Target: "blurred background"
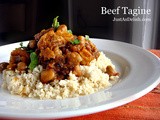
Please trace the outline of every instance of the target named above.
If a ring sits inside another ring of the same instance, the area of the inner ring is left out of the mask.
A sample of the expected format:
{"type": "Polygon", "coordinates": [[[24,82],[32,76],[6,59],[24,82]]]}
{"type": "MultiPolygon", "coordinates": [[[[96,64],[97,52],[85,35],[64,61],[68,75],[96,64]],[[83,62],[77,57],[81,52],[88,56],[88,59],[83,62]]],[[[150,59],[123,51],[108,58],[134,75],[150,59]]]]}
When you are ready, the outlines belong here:
{"type": "Polygon", "coordinates": [[[160,48],[160,4],[159,0],[100,0],[0,0],[0,45],[33,39],[34,35],[44,29],[50,28],[54,17],[59,16],[60,23],[66,24],[71,29],[74,34],[87,35],[91,37],[98,38],[102,38],[119,41],[125,42],[137,45],[146,49],[156,48],[160,48]],[[143,9],[151,9],[151,14],[148,15],[146,14],[139,15],[138,17],[143,18],[149,18],[151,21],[125,21],[119,22],[113,21],[113,17],[132,17],[129,15],[120,14],[118,15],[107,15],[109,14],[103,15],[101,13],[101,7],[106,7],[109,9],[116,9],[118,5],[119,6],[133,8],[141,7],[143,9]]]}

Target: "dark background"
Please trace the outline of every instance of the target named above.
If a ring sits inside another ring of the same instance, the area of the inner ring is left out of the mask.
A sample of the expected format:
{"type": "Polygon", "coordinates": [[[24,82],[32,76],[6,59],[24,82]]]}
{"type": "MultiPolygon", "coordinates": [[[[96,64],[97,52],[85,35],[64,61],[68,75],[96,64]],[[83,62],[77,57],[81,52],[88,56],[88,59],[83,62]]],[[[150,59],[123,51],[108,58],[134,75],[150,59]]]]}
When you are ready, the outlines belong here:
{"type": "MultiPolygon", "coordinates": [[[[113,35],[113,15],[101,15],[100,13],[100,9],[102,6],[106,6],[108,8],[113,9],[114,7],[114,0],[0,0],[0,45],[2,45],[15,42],[28,40],[33,38],[34,35],[44,29],[50,28],[54,17],[59,16],[59,22],[62,23],[67,24],[68,28],[72,30],[74,34],[79,34],[83,35],[87,34],[91,37],[111,39],[112,40],[114,39],[118,41],[121,41],[130,43],[130,32],[128,32],[129,28],[131,27],[129,23],[125,22],[126,23],[121,23],[122,27],[118,29],[126,30],[124,34],[114,33],[113,35]]],[[[159,43],[160,45],[159,39],[160,41],[160,36],[159,34],[156,38],[158,42],[156,48],[160,48],[159,43]]],[[[125,1],[125,4],[129,6],[133,2],[129,1],[125,1]]],[[[159,28],[160,28],[160,24],[158,24],[159,28]]],[[[160,32],[160,29],[157,30],[160,32]]]]}
{"type": "Polygon", "coordinates": [[[34,35],[35,34],[43,29],[47,29],[47,28],[51,27],[52,22],[54,17],[58,15],[60,18],[59,20],[62,22],[67,23],[67,17],[66,19],[67,11],[67,5],[65,1],[63,0],[55,0],[57,1],[49,0],[0,0],[0,37],[1,45],[4,44],[20,41],[25,40],[32,39],[34,35]]]}

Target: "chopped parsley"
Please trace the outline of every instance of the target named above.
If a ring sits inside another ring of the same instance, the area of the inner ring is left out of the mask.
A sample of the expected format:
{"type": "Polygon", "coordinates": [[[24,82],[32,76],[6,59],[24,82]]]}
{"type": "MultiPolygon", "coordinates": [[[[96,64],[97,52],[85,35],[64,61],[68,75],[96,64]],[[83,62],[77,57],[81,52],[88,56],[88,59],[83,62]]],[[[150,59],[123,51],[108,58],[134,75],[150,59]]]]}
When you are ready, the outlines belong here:
{"type": "Polygon", "coordinates": [[[71,30],[67,30],[68,32],[68,33],[72,34],[72,31],[71,30]]]}
{"type": "Polygon", "coordinates": [[[33,50],[27,50],[27,53],[31,53],[35,51],[33,50]]]}
{"type": "Polygon", "coordinates": [[[20,47],[23,48],[23,42],[20,42],[20,47]]]}
{"type": "Polygon", "coordinates": [[[72,41],[69,41],[74,45],[76,45],[80,43],[80,40],[76,39],[72,41]]]}
{"type": "Polygon", "coordinates": [[[88,40],[89,40],[89,36],[87,35],[85,35],[85,39],[88,40]]]}
{"type": "Polygon", "coordinates": [[[58,23],[58,18],[60,16],[55,17],[53,20],[52,27],[56,29],[60,26],[59,21],[58,23]]]}
{"type": "Polygon", "coordinates": [[[30,70],[33,70],[38,64],[38,57],[36,53],[34,52],[33,51],[30,55],[30,59],[31,61],[28,67],[29,67],[30,70]]]}
{"type": "Polygon", "coordinates": [[[20,45],[19,49],[20,48],[25,49],[27,47],[23,45],[23,42],[20,42],[19,46],[20,45]]]}

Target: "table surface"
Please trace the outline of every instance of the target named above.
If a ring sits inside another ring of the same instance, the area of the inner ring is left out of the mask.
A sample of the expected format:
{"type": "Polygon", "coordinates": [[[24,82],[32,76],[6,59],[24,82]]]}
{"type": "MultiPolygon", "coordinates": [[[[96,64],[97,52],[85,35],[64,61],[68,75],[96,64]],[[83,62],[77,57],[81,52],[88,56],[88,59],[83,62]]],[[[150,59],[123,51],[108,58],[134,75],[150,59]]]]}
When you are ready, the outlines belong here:
{"type": "MultiPolygon", "coordinates": [[[[107,120],[136,120],[160,120],[160,84],[150,92],[142,97],[132,102],[122,106],[109,110],[108,110],[101,112],[93,114],[77,117],[62,119],[65,120],[107,120]]],[[[160,57],[160,50],[149,50],[153,53],[159,57],[160,57]]],[[[6,120],[8,119],[0,118],[0,120],[6,120]]]]}

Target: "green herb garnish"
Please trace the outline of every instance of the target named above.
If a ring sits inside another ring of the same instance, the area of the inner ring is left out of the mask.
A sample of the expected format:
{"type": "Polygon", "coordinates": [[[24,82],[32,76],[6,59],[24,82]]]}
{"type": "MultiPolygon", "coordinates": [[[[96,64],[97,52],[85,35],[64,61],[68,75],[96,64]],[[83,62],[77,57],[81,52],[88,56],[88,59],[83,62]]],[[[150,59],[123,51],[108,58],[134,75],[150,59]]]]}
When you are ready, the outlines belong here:
{"type": "Polygon", "coordinates": [[[59,21],[58,23],[58,18],[60,16],[55,17],[53,20],[52,27],[56,29],[60,26],[59,21]]]}
{"type": "Polygon", "coordinates": [[[89,40],[89,36],[87,35],[85,35],[85,39],[88,40],[89,40]]]}
{"type": "Polygon", "coordinates": [[[72,41],[69,41],[74,45],[76,45],[80,43],[80,40],[76,39],[72,41]]]}
{"type": "Polygon", "coordinates": [[[20,47],[23,48],[23,42],[20,42],[20,47]]]}
{"type": "Polygon", "coordinates": [[[30,59],[31,61],[28,67],[29,67],[30,70],[33,70],[38,64],[38,57],[36,53],[34,52],[33,51],[30,55],[30,59]]]}
{"type": "Polygon", "coordinates": [[[27,47],[23,45],[23,42],[21,42],[19,43],[20,47],[14,49],[26,49],[27,47]]]}
{"type": "Polygon", "coordinates": [[[33,50],[27,50],[27,53],[31,53],[35,51],[33,50]]]}
{"type": "Polygon", "coordinates": [[[23,45],[23,42],[20,42],[20,48],[25,48],[27,47],[23,45]]]}
{"type": "Polygon", "coordinates": [[[72,34],[72,31],[71,30],[67,30],[68,32],[68,33],[72,34]]]}

